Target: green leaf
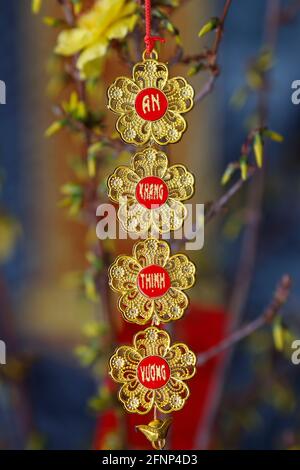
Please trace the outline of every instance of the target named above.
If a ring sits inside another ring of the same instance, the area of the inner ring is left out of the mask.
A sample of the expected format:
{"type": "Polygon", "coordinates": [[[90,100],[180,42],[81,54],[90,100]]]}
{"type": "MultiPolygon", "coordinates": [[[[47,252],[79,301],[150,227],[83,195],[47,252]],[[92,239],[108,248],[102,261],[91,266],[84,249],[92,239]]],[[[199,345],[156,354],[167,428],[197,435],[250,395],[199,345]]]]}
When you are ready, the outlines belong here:
{"type": "Polygon", "coordinates": [[[242,87],[235,91],[230,100],[231,105],[237,109],[240,109],[245,105],[249,95],[247,87],[242,87]]]}
{"type": "Polygon", "coordinates": [[[83,366],[89,366],[96,360],[98,353],[98,351],[88,346],[82,345],[80,346],[79,346],[75,349],[75,353],[78,358],[83,366]]]}
{"type": "Polygon", "coordinates": [[[61,193],[67,196],[82,196],[83,194],[83,189],[79,184],[73,183],[65,183],[61,188],[61,193]]]}
{"type": "Polygon", "coordinates": [[[96,286],[94,276],[90,271],[86,271],[84,275],[84,284],[86,297],[93,302],[98,302],[99,300],[99,295],[98,295],[96,286]]]}
{"type": "Polygon", "coordinates": [[[260,168],[262,168],[263,164],[264,146],[263,140],[260,132],[257,132],[254,138],[253,148],[257,165],[260,168]]]}
{"type": "Polygon", "coordinates": [[[94,397],[89,400],[89,406],[92,410],[97,411],[102,411],[109,407],[112,403],[113,397],[108,387],[102,387],[99,392],[99,395],[94,397]]]}
{"type": "Polygon", "coordinates": [[[259,71],[254,68],[250,68],[252,69],[249,69],[246,75],[247,82],[249,86],[252,90],[257,90],[262,88],[264,82],[263,81],[263,77],[260,71],[259,71]]]}
{"type": "Polygon", "coordinates": [[[206,69],[206,67],[201,61],[200,63],[193,66],[188,70],[188,76],[192,76],[196,75],[199,71],[206,69]]]}
{"type": "Polygon", "coordinates": [[[274,131],[267,129],[263,131],[263,135],[268,138],[275,142],[282,143],[284,141],[284,137],[280,134],[274,131]]]}
{"type": "Polygon", "coordinates": [[[90,178],[94,178],[96,175],[97,170],[96,161],[96,156],[93,154],[89,154],[88,157],[87,161],[88,169],[88,174],[90,178]]]}
{"type": "Polygon", "coordinates": [[[99,337],[106,335],[108,331],[108,325],[105,323],[94,322],[90,322],[86,324],[85,323],[83,330],[84,335],[89,338],[97,338],[97,342],[99,337]]]}
{"type": "Polygon", "coordinates": [[[103,142],[96,142],[89,147],[88,152],[88,157],[87,161],[88,169],[88,173],[91,178],[94,178],[96,175],[97,167],[96,162],[97,164],[97,156],[98,154],[102,149],[104,145],[103,142]]]}
{"type": "Polygon", "coordinates": [[[99,257],[94,253],[92,251],[88,251],[90,252],[87,252],[86,257],[89,263],[95,268],[97,272],[100,272],[103,268],[104,264],[103,259],[99,257]]]}
{"type": "Polygon", "coordinates": [[[69,210],[69,215],[74,217],[78,215],[82,206],[82,197],[80,196],[76,196],[72,198],[72,199],[69,210]]]}
{"type": "Polygon", "coordinates": [[[38,14],[40,12],[42,4],[42,0],[32,0],[31,5],[31,9],[34,14],[38,14]]]}
{"type": "Polygon", "coordinates": [[[274,52],[268,47],[262,50],[258,57],[256,62],[256,66],[260,71],[265,72],[269,71],[274,65],[275,60],[274,59],[274,52]]]}
{"type": "Polygon", "coordinates": [[[77,15],[81,12],[83,5],[83,4],[82,0],[72,0],[72,4],[74,5],[74,11],[75,15],[77,15]]]}
{"type": "Polygon", "coordinates": [[[241,177],[243,181],[246,181],[248,177],[248,159],[247,155],[243,155],[240,159],[240,163],[241,177]]]}
{"type": "Polygon", "coordinates": [[[198,34],[199,37],[202,37],[208,33],[216,29],[220,24],[220,19],[217,17],[213,17],[201,28],[198,34]]]}
{"type": "Polygon", "coordinates": [[[66,120],[61,120],[53,122],[46,130],[45,133],[45,137],[49,138],[50,137],[52,136],[62,129],[66,124],[66,120]]]}
{"type": "Polygon", "coordinates": [[[274,322],[272,331],[273,335],[273,339],[275,347],[278,351],[283,351],[284,347],[285,340],[284,339],[285,335],[284,334],[284,329],[282,325],[282,322],[281,317],[277,317],[274,322]]]}
{"type": "Polygon", "coordinates": [[[222,185],[226,185],[229,182],[237,167],[236,164],[232,163],[230,163],[227,167],[222,177],[221,182],[222,185]]]}
{"type": "Polygon", "coordinates": [[[59,27],[65,24],[64,20],[48,16],[45,16],[43,19],[43,23],[48,26],[51,27],[59,27]]]}

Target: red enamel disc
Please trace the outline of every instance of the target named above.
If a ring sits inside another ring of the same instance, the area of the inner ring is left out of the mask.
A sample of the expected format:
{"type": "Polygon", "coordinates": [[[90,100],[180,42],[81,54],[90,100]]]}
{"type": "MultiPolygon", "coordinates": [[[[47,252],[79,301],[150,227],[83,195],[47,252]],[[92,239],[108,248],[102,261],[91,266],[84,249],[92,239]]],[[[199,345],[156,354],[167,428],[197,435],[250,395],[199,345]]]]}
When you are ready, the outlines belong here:
{"type": "Polygon", "coordinates": [[[160,178],[153,176],[143,178],[137,185],[136,190],[136,198],[139,203],[148,209],[153,209],[157,208],[161,206],[165,203],[168,198],[169,194],[168,188],[165,182],[160,178]]]}
{"type": "Polygon", "coordinates": [[[168,291],[171,286],[171,282],[170,277],[167,271],[163,267],[156,265],[151,265],[144,268],[139,272],[137,281],[140,291],[146,296],[150,298],[158,298],[164,295],[168,291]]]}
{"type": "Polygon", "coordinates": [[[138,366],[137,371],[138,378],[141,384],[147,388],[153,390],[158,389],[166,385],[170,378],[170,369],[169,365],[166,360],[159,356],[148,356],[141,360],[138,366]]]}
{"type": "Polygon", "coordinates": [[[138,115],[143,119],[147,121],[156,121],[162,118],[165,114],[168,108],[168,101],[164,93],[160,90],[156,88],[147,88],[138,93],[135,102],[135,108],[138,115]]]}

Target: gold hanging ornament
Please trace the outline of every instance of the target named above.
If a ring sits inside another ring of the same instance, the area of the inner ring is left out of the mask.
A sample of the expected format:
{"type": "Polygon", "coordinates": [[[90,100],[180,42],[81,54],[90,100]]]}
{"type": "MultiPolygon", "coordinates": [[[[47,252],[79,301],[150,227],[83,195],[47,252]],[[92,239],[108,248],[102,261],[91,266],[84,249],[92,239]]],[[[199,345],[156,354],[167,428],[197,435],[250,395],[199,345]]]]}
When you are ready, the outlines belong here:
{"type": "Polygon", "coordinates": [[[183,343],[175,343],[171,345],[170,335],[165,331],[152,326],[145,330],[138,332],[134,337],[132,346],[120,346],[110,360],[110,374],[114,381],[122,384],[119,393],[119,398],[127,411],[131,413],[145,414],[150,412],[153,407],[163,413],[168,413],[181,410],[190,394],[189,387],[184,383],[195,375],[196,355],[183,343]]]}
{"type": "Polygon", "coordinates": [[[185,381],[193,377],[196,371],[196,355],[183,343],[171,343],[169,334],[158,326],[181,318],[190,303],[185,291],[193,286],[195,281],[195,266],[183,253],[171,255],[169,244],[158,236],[181,228],[187,215],[187,210],[183,203],[194,195],[194,176],[181,164],[171,166],[165,153],[153,147],[155,143],[162,146],[178,142],[187,128],[183,115],[193,107],[194,90],[183,77],[169,78],[167,65],[158,61],[158,54],[154,49],[155,41],[164,42],[162,38],[151,36],[151,0],[145,0],[146,24],[146,48],[141,61],[134,66],[131,78],[121,76],[108,88],[108,107],[118,116],[116,127],[121,137],[126,143],[138,146],[149,145],[132,156],[131,166],[119,166],[108,179],[108,196],[114,202],[119,204],[118,217],[124,230],[138,234],[148,234],[148,238],[134,244],[132,256],[119,255],[109,270],[109,283],[111,288],[120,295],[118,304],[124,320],[144,326],[151,321],[151,326],[135,334],[132,346],[120,346],[110,359],[110,374],[113,380],[121,385],[118,396],[125,409],[130,413],[145,414],[154,409],[154,418],[146,425],[140,425],[136,428],[145,435],[155,449],[164,449],[171,418],[161,419],[157,413],[168,414],[182,409],[190,393],[185,381]]]}
{"type": "Polygon", "coordinates": [[[118,217],[124,230],[135,233],[143,233],[150,230],[165,233],[181,228],[188,213],[182,201],[190,199],[194,193],[194,176],[188,171],[184,165],[176,165],[170,166],[166,154],[151,147],[147,148],[135,154],[132,159],[131,167],[125,166],[119,166],[108,179],[108,196],[113,201],[119,203],[118,217]]]}
{"type": "Polygon", "coordinates": [[[178,142],[187,127],[185,119],[181,116],[193,108],[194,89],[182,77],[168,78],[168,67],[163,63],[157,61],[158,55],[156,51],[152,51],[151,56],[147,58],[146,52],[143,56],[143,61],[136,64],[133,69],[132,79],[125,77],[118,77],[108,90],[109,108],[119,116],[116,127],[122,139],[127,143],[138,145],[143,145],[153,141],[160,145],[165,145],[178,142]]]}
{"type": "Polygon", "coordinates": [[[183,254],[170,255],[170,247],[166,241],[151,238],[135,243],[132,256],[120,255],[109,269],[109,283],[112,289],[121,294],[119,301],[119,308],[125,320],[129,322],[144,325],[150,321],[154,324],[166,323],[181,318],[189,303],[188,298],[184,291],[191,288],[195,282],[195,265],[183,254]]]}

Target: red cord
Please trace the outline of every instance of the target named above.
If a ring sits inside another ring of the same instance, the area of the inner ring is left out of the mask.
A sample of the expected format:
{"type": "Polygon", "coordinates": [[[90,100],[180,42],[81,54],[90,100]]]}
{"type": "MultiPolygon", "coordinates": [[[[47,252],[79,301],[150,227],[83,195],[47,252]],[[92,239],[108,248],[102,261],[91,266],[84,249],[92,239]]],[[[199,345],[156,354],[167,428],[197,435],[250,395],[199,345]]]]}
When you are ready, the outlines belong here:
{"type": "Polygon", "coordinates": [[[161,37],[157,36],[152,36],[151,33],[151,21],[152,17],[151,10],[151,0],[145,0],[145,14],[146,34],[144,40],[145,41],[146,49],[147,54],[150,55],[152,52],[155,46],[155,42],[158,41],[164,44],[165,40],[165,39],[161,37]]]}

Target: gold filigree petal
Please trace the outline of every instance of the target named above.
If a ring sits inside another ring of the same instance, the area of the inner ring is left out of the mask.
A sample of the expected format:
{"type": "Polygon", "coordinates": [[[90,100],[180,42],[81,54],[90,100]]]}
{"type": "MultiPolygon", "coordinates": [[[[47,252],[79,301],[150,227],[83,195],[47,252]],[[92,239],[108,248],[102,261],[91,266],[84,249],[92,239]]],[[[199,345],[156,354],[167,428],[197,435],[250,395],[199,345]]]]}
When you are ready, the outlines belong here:
{"type": "Polygon", "coordinates": [[[125,142],[132,144],[139,145],[143,145],[147,143],[150,138],[151,134],[151,123],[144,120],[140,117],[138,115],[134,109],[120,116],[116,123],[116,127],[121,136],[125,142]]]}
{"type": "Polygon", "coordinates": [[[180,113],[185,113],[192,109],[193,105],[194,91],[191,85],[188,84],[184,78],[180,77],[176,77],[168,80],[163,90],[168,100],[168,109],[175,112],[180,113]]]}
{"type": "Polygon", "coordinates": [[[163,179],[167,171],[168,165],[168,159],[166,154],[151,147],[149,147],[142,151],[135,154],[132,161],[132,166],[137,175],[142,178],[149,176],[155,176],[163,179]]]}
{"type": "Polygon", "coordinates": [[[188,259],[186,255],[182,254],[177,254],[170,257],[166,265],[166,268],[169,274],[171,281],[171,286],[180,289],[188,289],[194,286],[195,280],[195,275],[196,269],[194,264],[188,259]]]}
{"type": "Polygon", "coordinates": [[[163,206],[152,211],[152,216],[153,222],[157,228],[160,233],[168,233],[171,231],[177,230],[182,227],[183,222],[187,215],[187,210],[185,206],[179,201],[169,198],[167,202],[163,206]]]}
{"type": "Polygon", "coordinates": [[[164,413],[169,413],[173,411],[178,411],[183,408],[188,397],[189,397],[190,393],[188,386],[184,382],[171,378],[165,387],[155,391],[155,396],[154,400],[155,404],[160,411],[164,413]]]}
{"type": "Polygon", "coordinates": [[[136,381],[137,367],[142,358],[138,351],[132,347],[126,346],[120,346],[117,350],[114,355],[110,359],[110,374],[114,381],[121,383],[136,381]]]}
{"type": "Polygon", "coordinates": [[[168,110],[164,116],[159,120],[151,123],[151,132],[154,139],[159,145],[166,145],[170,143],[175,143],[179,141],[183,133],[186,129],[187,125],[185,120],[179,113],[168,110]]]}
{"type": "Polygon", "coordinates": [[[153,406],[154,402],[154,391],[147,389],[136,380],[135,381],[124,384],[121,388],[119,392],[119,398],[128,412],[133,413],[137,413],[142,415],[149,412],[153,406]]]}
{"type": "Polygon", "coordinates": [[[180,319],[183,315],[189,303],[188,298],[185,293],[177,289],[171,287],[167,293],[162,297],[154,300],[154,310],[157,316],[162,323],[173,321],[180,319]]]}
{"type": "Polygon", "coordinates": [[[187,380],[191,378],[195,375],[196,371],[196,362],[197,360],[195,354],[190,350],[186,344],[182,343],[174,343],[168,351],[165,357],[171,369],[171,376],[176,379],[181,380],[187,380]]]}
{"type": "Polygon", "coordinates": [[[146,297],[136,288],[123,294],[119,301],[119,308],[122,313],[125,320],[129,322],[138,324],[143,325],[149,322],[153,314],[153,300],[146,297]]]}
{"type": "Polygon", "coordinates": [[[188,171],[184,165],[175,165],[168,168],[168,169],[164,177],[164,180],[168,188],[169,192],[169,197],[177,200],[184,201],[189,199],[193,196],[194,192],[194,176],[188,171]]]}
{"type": "Polygon", "coordinates": [[[167,242],[153,238],[149,238],[139,242],[134,245],[133,252],[133,257],[137,259],[138,263],[143,267],[154,264],[164,267],[169,259],[170,253],[170,248],[167,242]]]}
{"type": "Polygon", "coordinates": [[[138,203],[135,199],[131,200],[130,199],[125,203],[121,203],[118,212],[118,218],[124,230],[133,233],[137,233],[142,234],[147,231],[150,227],[152,218],[151,213],[148,209],[138,203]]]}
{"type": "Polygon", "coordinates": [[[134,338],[134,346],[138,351],[140,355],[144,357],[152,355],[156,355],[164,357],[167,353],[169,349],[170,345],[170,338],[167,332],[159,329],[155,327],[150,327],[146,329],[137,333],[134,338]]]}
{"type": "Polygon", "coordinates": [[[135,259],[131,257],[127,256],[119,256],[116,260],[111,266],[109,270],[109,285],[114,291],[124,293],[132,290],[136,288],[137,278],[138,272],[140,271],[141,267],[135,259]]]}
{"type": "Polygon", "coordinates": [[[136,186],[140,179],[134,171],[129,168],[124,166],[119,166],[115,171],[108,179],[107,183],[108,189],[108,197],[115,202],[120,203],[120,199],[131,199],[135,197],[136,186]]]}
{"type": "Polygon", "coordinates": [[[108,107],[114,112],[119,114],[123,114],[131,111],[134,107],[136,96],[140,90],[136,84],[130,79],[126,77],[120,77],[108,88],[108,107]]]}
{"type": "Polygon", "coordinates": [[[165,86],[167,82],[168,78],[168,70],[167,66],[163,63],[158,62],[153,59],[149,59],[138,63],[134,66],[133,73],[133,80],[141,90],[147,88],[157,88],[162,90],[165,86]]]}

